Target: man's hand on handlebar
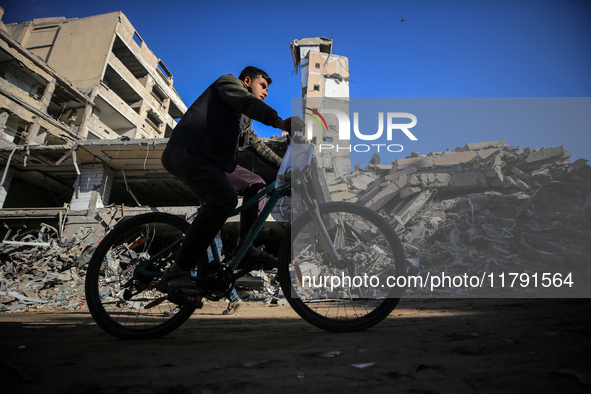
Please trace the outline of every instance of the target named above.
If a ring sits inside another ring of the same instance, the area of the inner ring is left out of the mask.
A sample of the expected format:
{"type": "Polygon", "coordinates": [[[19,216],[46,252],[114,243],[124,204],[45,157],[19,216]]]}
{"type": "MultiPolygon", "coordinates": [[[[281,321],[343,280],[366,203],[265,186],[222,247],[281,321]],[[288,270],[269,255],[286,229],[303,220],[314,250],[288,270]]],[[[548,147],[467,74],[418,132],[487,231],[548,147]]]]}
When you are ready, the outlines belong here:
{"type": "Polygon", "coordinates": [[[276,127],[288,132],[291,134],[294,132],[303,132],[305,127],[304,121],[300,117],[294,116],[289,118],[282,121],[282,123],[278,120],[275,125],[276,127]]]}

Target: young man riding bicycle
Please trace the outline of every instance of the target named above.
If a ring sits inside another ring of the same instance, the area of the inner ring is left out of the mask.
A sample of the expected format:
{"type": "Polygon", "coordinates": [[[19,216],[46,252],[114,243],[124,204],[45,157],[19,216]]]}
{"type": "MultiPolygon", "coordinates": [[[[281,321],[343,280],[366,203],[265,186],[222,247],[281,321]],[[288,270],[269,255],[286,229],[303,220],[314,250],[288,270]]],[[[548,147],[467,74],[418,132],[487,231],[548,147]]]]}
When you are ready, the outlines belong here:
{"type": "MultiPolygon", "coordinates": [[[[274,109],[264,103],[272,80],[264,70],[250,66],[245,68],[237,78],[229,74],[219,78],[203,92],[201,96],[192,104],[176,126],[163,153],[162,162],[165,169],[184,183],[200,201],[201,207],[189,229],[175,261],[157,286],[162,291],[168,294],[170,301],[200,307],[202,303],[196,285],[191,279],[190,273],[213,240],[237,204],[239,194],[247,199],[255,195],[266,186],[262,178],[237,164],[238,151],[250,145],[256,155],[265,162],[278,168],[281,161],[253,132],[251,126],[253,119],[278,129],[290,131],[292,118],[283,120],[274,109]]],[[[260,207],[255,205],[241,214],[240,223],[240,238],[244,237],[258,216],[260,207]]],[[[265,263],[276,261],[275,256],[251,246],[244,259],[265,263]]],[[[237,296],[230,302],[226,313],[232,313],[240,306],[241,300],[237,296]]]]}

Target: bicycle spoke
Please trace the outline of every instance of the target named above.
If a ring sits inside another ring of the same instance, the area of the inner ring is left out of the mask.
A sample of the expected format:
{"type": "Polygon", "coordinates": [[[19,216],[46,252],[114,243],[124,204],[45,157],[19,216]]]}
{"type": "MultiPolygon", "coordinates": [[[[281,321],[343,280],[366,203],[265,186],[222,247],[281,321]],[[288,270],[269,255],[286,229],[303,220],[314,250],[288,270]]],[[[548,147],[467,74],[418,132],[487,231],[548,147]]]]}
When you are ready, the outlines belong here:
{"type": "Polygon", "coordinates": [[[173,263],[174,252],[178,246],[188,226],[186,222],[171,215],[161,214],[146,214],[132,219],[115,228],[100,244],[92,258],[88,268],[86,289],[89,308],[98,324],[109,333],[124,338],[160,336],[174,329],[190,316],[195,308],[181,307],[168,301],[166,296],[154,287],[164,271],[173,263]]]}
{"type": "Polygon", "coordinates": [[[384,318],[395,306],[398,300],[391,296],[390,289],[382,285],[382,277],[393,275],[405,264],[401,246],[394,232],[386,221],[368,209],[354,204],[333,202],[320,207],[323,221],[331,241],[341,260],[333,262],[329,259],[330,254],[325,250],[311,218],[311,213],[303,214],[291,227],[291,245],[284,244],[282,258],[280,265],[280,278],[289,278],[289,283],[282,281],[282,287],[291,304],[300,315],[313,324],[325,329],[342,331],[367,328],[384,318]],[[297,256],[292,261],[291,256],[297,256]],[[375,281],[381,282],[375,286],[375,281]]]}

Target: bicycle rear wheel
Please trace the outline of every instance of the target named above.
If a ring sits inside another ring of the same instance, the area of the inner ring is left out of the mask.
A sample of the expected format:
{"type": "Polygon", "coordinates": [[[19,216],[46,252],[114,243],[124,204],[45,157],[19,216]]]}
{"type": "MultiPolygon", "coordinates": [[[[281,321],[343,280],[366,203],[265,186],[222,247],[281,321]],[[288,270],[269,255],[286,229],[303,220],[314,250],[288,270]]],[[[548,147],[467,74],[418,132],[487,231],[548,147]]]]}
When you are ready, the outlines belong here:
{"type": "Polygon", "coordinates": [[[195,307],[181,306],[168,302],[165,295],[154,287],[164,271],[172,264],[181,240],[189,226],[187,222],[173,215],[162,213],[148,213],[131,218],[120,223],[103,239],[93,254],[88,266],[85,282],[86,299],[90,311],[94,319],[100,327],[110,334],[123,339],[142,339],[159,337],[176,329],[190,317],[195,307]],[[146,264],[142,264],[149,260],[153,260],[146,264]]]}
{"type": "Polygon", "coordinates": [[[325,330],[343,332],[363,330],[373,326],[386,318],[399,302],[400,294],[387,286],[387,277],[401,274],[406,266],[403,248],[393,228],[383,217],[363,206],[345,202],[329,202],[319,207],[322,220],[342,261],[336,264],[331,262],[312,223],[312,213],[307,211],[295,220],[282,242],[279,257],[279,277],[282,290],[293,309],[304,319],[313,325],[325,330]]]}

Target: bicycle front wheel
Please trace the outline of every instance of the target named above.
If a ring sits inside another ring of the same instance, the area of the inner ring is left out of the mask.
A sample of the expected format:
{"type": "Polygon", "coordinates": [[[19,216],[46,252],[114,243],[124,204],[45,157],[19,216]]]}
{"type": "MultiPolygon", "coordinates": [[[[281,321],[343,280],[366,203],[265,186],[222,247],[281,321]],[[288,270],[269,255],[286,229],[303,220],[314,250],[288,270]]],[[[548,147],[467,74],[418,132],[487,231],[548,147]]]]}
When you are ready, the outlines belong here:
{"type": "Polygon", "coordinates": [[[142,339],[159,337],[176,329],[190,317],[195,308],[187,306],[179,306],[167,301],[166,296],[154,287],[164,271],[172,264],[181,241],[189,226],[187,222],[173,215],[162,213],[148,213],[131,218],[118,224],[101,242],[93,254],[88,266],[85,282],[86,300],[92,316],[99,326],[110,334],[123,339],[142,339]]]}
{"type": "Polygon", "coordinates": [[[304,319],[316,327],[330,331],[346,332],[364,330],[384,320],[396,306],[400,296],[387,286],[387,278],[401,274],[406,266],[402,245],[392,227],[385,219],[373,211],[361,205],[344,202],[330,202],[319,206],[321,219],[336,250],[342,259],[338,262],[332,262],[321,242],[321,238],[312,222],[312,212],[305,212],[295,220],[282,242],[279,257],[279,278],[282,290],[293,309],[304,319]]]}

